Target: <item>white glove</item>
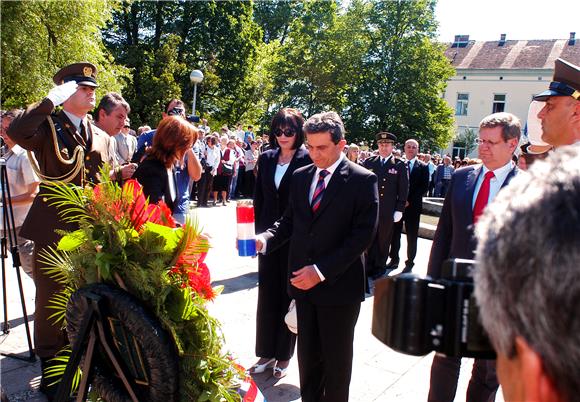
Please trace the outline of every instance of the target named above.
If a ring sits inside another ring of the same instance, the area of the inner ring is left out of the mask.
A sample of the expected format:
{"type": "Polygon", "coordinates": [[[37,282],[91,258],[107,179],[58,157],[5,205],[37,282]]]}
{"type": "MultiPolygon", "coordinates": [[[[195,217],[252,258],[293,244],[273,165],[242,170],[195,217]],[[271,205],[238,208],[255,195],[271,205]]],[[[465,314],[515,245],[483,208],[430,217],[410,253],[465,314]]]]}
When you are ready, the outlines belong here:
{"type": "Polygon", "coordinates": [[[50,99],[54,106],[55,107],[62,104],[76,92],[78,85],[75,81],[70,81],[63,84],[56,86],[49,91],[47,98],[50,99]]]}
{"type": "Polygon", "coordinates": [[[395,211],[393,215],[393,220],[395,223],[400,221],[403,215],[403,213],[399,211],[395,211]]]}

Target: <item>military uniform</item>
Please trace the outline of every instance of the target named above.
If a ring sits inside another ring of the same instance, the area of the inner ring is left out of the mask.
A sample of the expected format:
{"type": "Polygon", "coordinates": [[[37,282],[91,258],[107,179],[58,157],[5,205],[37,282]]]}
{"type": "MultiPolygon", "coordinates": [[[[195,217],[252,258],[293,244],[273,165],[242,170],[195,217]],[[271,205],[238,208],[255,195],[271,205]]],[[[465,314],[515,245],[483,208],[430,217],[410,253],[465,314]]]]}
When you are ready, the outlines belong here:
{"type": "Polygon", "coordinates": [[[383,165],[380,156],[374,156],[367,159],[363,162],[363,166],[377,175],[378,179],[379,209],[379,216],[377,232],[371,246],[368,251],[366,265],[365,269],[368,277],[383,274],[386,269],[386,261],[388,256],[394,224],[393,215],[395,211],[404,212],[409,186],[409,179],[407,166],[402,160],[391,155],[383,165]]]}
{"type": "MultiPolygon", "coordinates": [[[[110,163],[109,148],[109,136],[85,118],[79,131],[63,111],[52,113],[54,106],[50,99],[46,98],[39,103],[31,106],[13,121],[8,131],[9,136],[24,149],[34,152],[38,165],[42,180],[49,180],[64,176],[70,184],[81,185],[91,182],[97,182],[99,170],[105,161],[110,163]],[[78,145],[83,149],[82,166],[78,172],[71,177],[75,164],[67,164],[60,160],[55,150],[56,147],[64,161],[72,159],[75,149],[78,145]]],[[[20,235],[35,242],[35,262],[33,271],[36,288],[34,331],[35,351],[40,358],[48,358],[53,356],[68,343],[64,331],[53,325],[47,318],[54,312],[46,308],[52,295],[61,290],[62,286],[49,277],[41,270],[42,266],[37,258],[40,251],[58,242],[61,236],[54,230],[75,230],[75,225],[65,223],[58,217],[56,207],[50,205],[46,197],[46,186],[41,184],[40,189],[22,226],[20,235]]],[[[54,83],[61,84],[56,74],[54,83]]]]}

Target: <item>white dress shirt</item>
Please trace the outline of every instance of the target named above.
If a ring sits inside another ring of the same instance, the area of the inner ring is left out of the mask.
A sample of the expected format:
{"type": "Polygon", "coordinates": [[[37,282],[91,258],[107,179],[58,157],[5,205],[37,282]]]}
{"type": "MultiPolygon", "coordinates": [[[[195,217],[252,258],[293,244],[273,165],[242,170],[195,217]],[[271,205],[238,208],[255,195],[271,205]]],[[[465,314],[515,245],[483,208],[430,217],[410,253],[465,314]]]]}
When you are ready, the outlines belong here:
{"type": "Polygon", "coordinates": [[[343,153],[340,153],[338,160],[326,169],[317,168],[315,173],[310,187],[309,198],[309,202],[311,203],[319,178],[319,174],[323,169],[330,173],[324,178],[325,188],[327,188],[330,180],[334,172],[345,156],[343,153]]]}
{"type": "MultiPolygon", "coordinates": [[[[505,180],[510,172],[514,167],[514,163],[510,160],[507,164],[493,171],[495,177],[490,180],[490,190],[489,194],[488,203],[492,201],[495,197],[501,188],[505,180]]],[[[482,170],[479,175],[476,183],[472,201],[472,209],[474,206],[476,201],[477,195],[480,189],[484,179],[485,175],[490,169],[482,165],[482,170]]]]}

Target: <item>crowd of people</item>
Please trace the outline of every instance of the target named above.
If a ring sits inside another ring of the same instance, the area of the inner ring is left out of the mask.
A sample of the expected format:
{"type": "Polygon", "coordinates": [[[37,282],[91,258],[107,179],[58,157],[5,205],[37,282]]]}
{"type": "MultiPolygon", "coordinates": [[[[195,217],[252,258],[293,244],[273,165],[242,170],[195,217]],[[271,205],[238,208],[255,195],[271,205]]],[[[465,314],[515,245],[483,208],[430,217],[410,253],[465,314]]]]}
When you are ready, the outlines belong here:
{"type": "MultiPolygon", "coordinates": [[[[33,276],[36,286],[34,332],[35,349],[43,370],[40,388],[51,400],[57,388],[45,375],[56,354],[67,344],[66,332],[49,322],[48,300],[62,286],[44,273],[40,252],[59,241],[61,230],[74,230],[74,225],[63,221],[43,195],[48,181],[63,181],[79,186],[98,182],[103,164],[108,164],[110,178],[120,183],[132,177],[138,180],[150,202],[165,201],[177,222],[184,224],[192,204],[200,208],[223,206],[235,198],[251,198],[254,202],[259,281],[257,312],[256,354],[259,359],[249,371],[254,374],[271,369],[275,379],[284,377],[295,349],[297,337],[283,322],[292,298],[295,302],[298,328],[298,361],[302,401],[348,401],[355,327],[362,303],[373,282],[399,266],[400,238],[404,224],[407,237],[407,254],[403,273],[413,270],[423,197],[430,196],[445,198],[429,261],[428,273],[438,279],[443,261],[449,258],[475,258],[485,260],[488,253],[494,256],[494,265],[482,263],[481,288],[476,292],[483,309],[483,322],[499,352],[503,371],[496,377],[496,361],[476,359],[467,397],[471,401],[492,401],[500,382],[509,388],[508,400],[525,400],[527,396],[548,400],[558,395],[572,399],[579,389],[578,381],[564,374],[580,370],[577,365],[555,365],[542,359],[554,359],[553,350],[543,346],[550,338],[525,322],[506,333],[496,325],[508,314],[516,321],[518,297],[503,296],[504,306],[490,300],[492,289],[500,288],[501,269],[512,269],[511,259],[491,250],[501,233],[498,227],[505,211],[498,208],[485,219],[484,209],[513,179],[526,192],[525,181],[518,182],[518,173],[549,154],[530,151],[533,144],[521,144],[521,122],[511,113],[496,113],[481,119],[477,141],[478,158],[464,158],[421,152],[418,139],[406,139],[397,150],[397,135],[383,130],[375,135],[376,150],[346,142],[343,120],[334,112],[319,113],[305,119],[297,109],[283,108],[275,114],[269,128],[257,136],[252,125],[237,124],[232,132],[225,126],[212,132],[207,120],[187,117],[185,102],[175,98],[166,103],[156,130],[144,125],[135,131],[130,128],[130,106],[118,93],[107,93],[96,106],[97,69],[91,63],[78,63],[62,68],[53,78],[55,86],[40,103],[2,114],[1,134],[6,144],[4,157],[8,167],[22,267],[33,276]],[[529,368],[537,378],[550,380],[544,388],[516,387],[509,381],[525,381],[525,366],[540,360],[540,365],[529,368]],[[473,231],[482,215],[485,223],[479,246],[473,231]]],[[[552,146],[560,147],[580,141],[580,68],[558,60],[551,89],[535,97],[546,105],[539,114],[544,139],[552,146]]],[[[453,401],[462,359],[436,355],[433,361],[429,401],[453,401]]],[[[576,315],[569,301],[580,298],[577,285],[555,293],[571,315],[576,315]]],[[[560,337],[578,337],[579,319],[570,317],[570,325],[559,330],[560,337]]],[[[565,183],[551,184],[549,175],[542,180],[563,194],[579,180],[577,174],[565,183]]],[[[556,260],[567,268],[567,284],[579,280],[577,264],[556,260]]],[[[577,194],[564,205],[572,208],[576,218],[580,215],[577,194]]],[[[510,223],[514,239],[520,233],[518,221],[510,223]]],[[[578,162],[577,152],[572,152],[559,158],[578,162]]],[[[505,195],[504,208],[521,208],[521,204],[513,205],[505,195]]],[[[538,271],[556,262],[555,258],[537,266],[538,271]]],[[[519,267],[525,277],[526,263],[518,260],[519,267]]],[[[552,312],[527,309],[532,315],[552,312]]],[[[532,207],[526,213],[541,217],[532,207]]],[[[521,292],[510,287],[504,292],[521,292]]],[[[534,297],[525,302],[534,305],[534,297]]]]}

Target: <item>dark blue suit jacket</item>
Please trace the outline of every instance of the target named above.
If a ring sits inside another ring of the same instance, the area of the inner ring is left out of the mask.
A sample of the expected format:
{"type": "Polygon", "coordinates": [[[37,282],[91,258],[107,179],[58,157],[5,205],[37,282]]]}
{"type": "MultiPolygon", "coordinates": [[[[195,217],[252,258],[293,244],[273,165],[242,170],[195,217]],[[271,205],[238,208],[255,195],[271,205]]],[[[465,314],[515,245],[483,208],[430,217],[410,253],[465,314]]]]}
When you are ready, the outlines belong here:
{"type": "MultiPolygon", "coordinates": [[[[440,278],[442,264],[446,259],[455,258],[473,259],[476,245],[473,228],[473,213],[472,202],[477,180],[482,171],[482,165],[475,165],[456,170],[452,176],[449,189],[445,198],[442,211],[433,241],[428,267],[428,274],[434,278],[440,278]]],[[[517,174],[518,168],[514,166],[502,184],[502,189],[517,174]]]]}

